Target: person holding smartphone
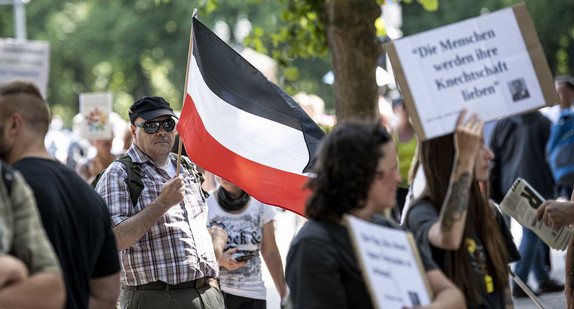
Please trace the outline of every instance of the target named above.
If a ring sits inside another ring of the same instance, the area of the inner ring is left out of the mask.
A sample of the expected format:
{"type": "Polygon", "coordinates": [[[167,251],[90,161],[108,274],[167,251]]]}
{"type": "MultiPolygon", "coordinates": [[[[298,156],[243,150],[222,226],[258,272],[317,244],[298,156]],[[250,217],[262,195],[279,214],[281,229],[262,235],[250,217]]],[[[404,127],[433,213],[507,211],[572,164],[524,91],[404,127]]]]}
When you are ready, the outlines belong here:
{"type": "Polygon", "coordinates": [[[228,235],[227,243],[219,260],[221,289],[224,293],[225,303],[228,309],[243,308],[266,308],[266,289],[262,278],[260,252],[267,266],[282,300],[286,298],[287,288],[285,281],[282,263],[275,239],[273,219],[276,213],[275,208],[264,204],[254,199],[234,184],[220,177],[216,177],[221,186],[207,200],[209,221],[211,225],[223,228],[228,235]]]}

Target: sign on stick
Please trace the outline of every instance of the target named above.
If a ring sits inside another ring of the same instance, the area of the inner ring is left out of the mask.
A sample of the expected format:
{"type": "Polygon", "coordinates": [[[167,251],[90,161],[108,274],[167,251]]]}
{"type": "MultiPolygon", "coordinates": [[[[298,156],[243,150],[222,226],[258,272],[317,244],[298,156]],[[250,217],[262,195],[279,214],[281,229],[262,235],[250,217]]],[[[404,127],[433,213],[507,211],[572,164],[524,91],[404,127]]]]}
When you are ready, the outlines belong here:
{"type": "Polygon", "coordinates": [[[41,41],[23,41],[0,39],[0,84],[9,83],[16,80],[28,81],[34,83],[39,89],[43,97],[46,98],[49,73],[49,43],[41,41]]]}
{"type": "Polygon", "coordinates": [[[80,113],[83,115],[83,119],[81,127],[81,136],[90,140],[107,139],[112,138],[112,129],[110,121],[110,115],[112,111],[112,93],[82,93],[80,96],[80,113]]]}

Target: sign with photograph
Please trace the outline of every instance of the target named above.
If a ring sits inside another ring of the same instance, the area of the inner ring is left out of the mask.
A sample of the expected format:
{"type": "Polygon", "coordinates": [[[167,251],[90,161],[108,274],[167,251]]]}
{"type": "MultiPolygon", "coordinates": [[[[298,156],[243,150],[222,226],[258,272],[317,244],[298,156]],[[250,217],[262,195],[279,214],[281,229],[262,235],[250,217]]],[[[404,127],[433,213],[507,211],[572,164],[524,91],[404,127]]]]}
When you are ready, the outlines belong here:
{"type": "Polygon", "coordinates": [[[8,83],[17,80],[32,82],[38,87],[43,97],[46,98],[49,74],[49,43],[41,41],[23,41],[8,39],[0,39],[0,84],[8,83]]]}
{"type": "Polygon", "coordinates": [[[84,116],[81,125],[81,133],[82,137],[92,140],[105,139],[110,139],[113,137],[110,119],[110,115],[112,111],[112,93],[82,93],[79,98],[80,102],[80,113],[84,116]]]}
{"type": "Polygon", "coordinates": [[[408,232],[399,229],[395,229],[368,222],[353,216],[345,216],[345,218],[358,259],[373,302],[377,308],[393,309],[412,308],[431,304],[432,295],[413,236],[408,232]]]}
{"type": "Polygon", "coordinates": [[[393,68],[416,132],[420,139],[424,140],[452,133],[456,125],[456,120],[462,109],[466,107],[470,113],[477,113],[485,122],[499,118],[523,113],[560,102],[554,87],[553,80],[533,25],[525,5],[521,4],[516,6],[400,39],[386,45],[393,68]]]}

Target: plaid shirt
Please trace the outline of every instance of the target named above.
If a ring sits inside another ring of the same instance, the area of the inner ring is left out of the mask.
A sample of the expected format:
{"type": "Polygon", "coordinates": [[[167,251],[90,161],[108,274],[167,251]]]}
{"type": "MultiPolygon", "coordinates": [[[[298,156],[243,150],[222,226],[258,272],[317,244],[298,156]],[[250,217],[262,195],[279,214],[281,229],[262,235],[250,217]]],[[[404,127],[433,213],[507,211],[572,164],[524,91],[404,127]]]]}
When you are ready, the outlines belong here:
{"type": "MultiPolygon", "coordinates": [[[[0,255],[5,254],[10,254],[23,261],[26,265],[31,275],[41,272],[49,272],[61,274],[60,265],[52,246],[46,234],[42,224],[40,215],[37,209],[33,193],[19,172],[10,172],[13,178],[11,194],[8,193],[3,177],[0,174],[0,250],[0,255]]],[[[4,163],[0,163],[0,173],[2,173],[1,169],[7,168],[4,163]]]]}
{"type": "MultiPolygon", "coordinates": [[[[218,270],[210,235],[206,227],[207,219],[207,208],[200,189],[200,184],[190,172],[180,164],[180,172],[184,177],[186,192],[184,199],[180,204],[171,208],[133,245],[120,253],[122,268],[120,281],[123,285],[135,286],[157,281],[161,281],[171,284],[177,284],[204,277],[218,277],[218,270]]],[[[114,226],[143,210],[147,205],[158,198],[164,183],[171,179],[165,171],[157,167],[151,159],[133,144],[126,154],[132,158],[132,162],[139,163],[144,174],[142,178],[144,188],[134,208],[132,204],[127,183],[127,173],[123,164],[116,161],[109,166],[97,184],[96,190],[104,199],[108,205],[114,226]]],[[[175,157],[170,154],[170,159],[175,166],[177,161],[175,157]]]]}

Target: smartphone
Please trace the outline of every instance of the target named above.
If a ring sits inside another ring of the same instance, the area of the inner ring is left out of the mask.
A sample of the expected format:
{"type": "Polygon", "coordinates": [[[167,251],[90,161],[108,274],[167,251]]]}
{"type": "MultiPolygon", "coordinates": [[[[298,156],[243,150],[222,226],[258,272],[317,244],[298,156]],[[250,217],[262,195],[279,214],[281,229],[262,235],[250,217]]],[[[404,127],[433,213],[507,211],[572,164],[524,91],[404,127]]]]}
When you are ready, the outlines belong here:
{"type": "Polygon", "coordinates": [[[256,256],[256,255],[248,251],[247,252],[243,251],[242,253],[241,251],[233,254],[232,253],[232,257],[237,261],[240,262],[247,261],[251,259],[256,256]]]}
{"type": "Polygon", "coordinates": [[[239,256],[234,259],[239,262],[247,261],[253,258],[254,257],[256,256],[254,255],[241,255],[243,256],[239,256]]]}

